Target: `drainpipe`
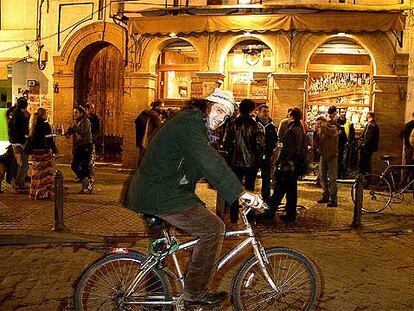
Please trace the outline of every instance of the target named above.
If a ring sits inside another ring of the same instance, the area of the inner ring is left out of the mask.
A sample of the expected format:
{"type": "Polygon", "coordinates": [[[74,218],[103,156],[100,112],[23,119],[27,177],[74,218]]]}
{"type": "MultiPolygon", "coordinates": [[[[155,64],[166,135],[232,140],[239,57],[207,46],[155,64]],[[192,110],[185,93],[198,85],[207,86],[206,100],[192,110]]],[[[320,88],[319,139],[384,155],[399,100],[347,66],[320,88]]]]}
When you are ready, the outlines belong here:
{"type": "Polygon", "coordinates": [[[38,46],[37,65],[39,69],[40,70],[44,70],[46,67],[46,60],[41,60],[41,53],[44,46],[41,41],[41,37],[42,17],[42,7],[45,1],[46,0],[40,0],[40,5],[38,1],[37,12],[37,23],[36,36],[37,48],[38,46]]]}

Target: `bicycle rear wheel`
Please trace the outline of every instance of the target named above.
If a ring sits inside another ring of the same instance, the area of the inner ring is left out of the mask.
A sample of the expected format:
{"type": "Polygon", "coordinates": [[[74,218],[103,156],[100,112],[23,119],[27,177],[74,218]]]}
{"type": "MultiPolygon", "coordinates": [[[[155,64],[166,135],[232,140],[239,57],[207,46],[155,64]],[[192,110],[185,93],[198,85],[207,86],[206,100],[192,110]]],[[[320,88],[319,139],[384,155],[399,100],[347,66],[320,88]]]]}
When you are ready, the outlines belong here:
{"type": "MultiPolygon", "coordinates": [[[[380,212],[386,208],[390,203],[392,199],[392,190],[390,185],[388,181],[384,178],[379,175],[375,174],[368,174],[363,176],[363,192],[362,211],[369,213],[376,213],[380,212]]],[[[356,181],[352,186],[351,193],[353,202],[355,203],[356,189],[356,181]]]]}
{"type": "Polygon", "coordinates": [[[294,250],[281,247],[283,248],[276,248],[266,249],[266,254],[268,258],[267,270],[275,283],[279,288],[279,293],[272,289],[264,275],[255,256],[251,257],[241,268],[233,281],[232,290],[232,298],[234,306],[234,310],[242,311],[255,310],[265,311],[288,310],[313,310],[317,303],[320,293],[321,284],[318,272],[312,261],[302,254],[294,250]]]}
{"type": "Polygon", "coordinates": [[[135,252],[124,254],[111,254],[96,261],[83,272],[76,286],[74,294],[74,302],[75,310],[83,311],[90,310],[100,310],[104,311],[115,310],[132,310],[153,310],[166,311],[172,310],[172,306],[154,306],[139,304],[131,304],[131,302],[158,301],[171,300],[171,294],[169,285],[166,280],[164,275],[161,271],[154,269],[150,270],[137,287],[131,297],[127,297],[127,289],[141,268],[141,264],[145,261],[146,257],[144,254],[135,252]]]}

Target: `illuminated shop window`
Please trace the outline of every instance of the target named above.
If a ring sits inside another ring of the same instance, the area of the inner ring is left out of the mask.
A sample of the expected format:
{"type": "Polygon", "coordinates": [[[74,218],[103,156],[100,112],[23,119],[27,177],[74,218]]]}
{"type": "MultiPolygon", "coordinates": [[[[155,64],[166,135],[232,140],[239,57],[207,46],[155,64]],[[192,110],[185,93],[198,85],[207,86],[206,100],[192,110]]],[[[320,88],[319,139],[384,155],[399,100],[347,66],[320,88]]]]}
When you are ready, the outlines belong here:
{"type": "Polygon", "coordinates": [[[157,66],[158,74],[158,97],[164,100],[166,104],[177,105],[191,97],[191,85],[196,77],[196,74],[199,70],[199,59],[196,49],[189,43],[183,40],[177,40],[163,49],[160,55],[157,66]]]}
{"type": "Polygon", "coordinates": [[[267,101],[267,76],[272,70],[272,54],[270,48],[262,42],[257,40],[246,40],[235,45],[230,51],[226,59],[225,67],[228,87],[234,94],[236,100],[239,101],[246,97],[251,98],[260,103],[267,101]]]}
{"type": "Polygon", "coordinates": [[[365,118],[366,112],[372,109],[372,61],[366,50],[354,42],[346,39],[335,39],[324,44],[315,50],[314,54],[311,57],[308,69],[309,75],[307,91],[306,120],[308,124],[309,128],[313,129],[316,123],[316,118],[320,115],[326,115],[329,106],[335,105],[339,108],[347,108],[347,119],[351,120],[357,130],[361,130],[366,123],[365,118]]]}

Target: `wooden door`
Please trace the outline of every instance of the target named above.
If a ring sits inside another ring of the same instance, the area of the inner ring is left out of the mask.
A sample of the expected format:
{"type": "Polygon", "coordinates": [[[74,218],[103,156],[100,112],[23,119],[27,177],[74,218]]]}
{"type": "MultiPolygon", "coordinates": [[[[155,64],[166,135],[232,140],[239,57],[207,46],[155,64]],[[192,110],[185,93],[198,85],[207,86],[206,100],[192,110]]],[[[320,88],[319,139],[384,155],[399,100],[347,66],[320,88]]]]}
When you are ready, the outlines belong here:
{"type": "Polygon", "coordinates": [[[78,86],[79,94],[78,98],[84,103],[88,102],[94,104],[96,112],[100,119],[101,126],[100,135],[96,143],[97,161],[114,162],[122,162],[123,117],[122,111],[123,103],[123,81],[124,71],[122,55],[118,49],[112,45],[103,43],[92,47],[85,53],[81,62],[82,65],[78,67],[80,72],[79,87],[78,86]]]}

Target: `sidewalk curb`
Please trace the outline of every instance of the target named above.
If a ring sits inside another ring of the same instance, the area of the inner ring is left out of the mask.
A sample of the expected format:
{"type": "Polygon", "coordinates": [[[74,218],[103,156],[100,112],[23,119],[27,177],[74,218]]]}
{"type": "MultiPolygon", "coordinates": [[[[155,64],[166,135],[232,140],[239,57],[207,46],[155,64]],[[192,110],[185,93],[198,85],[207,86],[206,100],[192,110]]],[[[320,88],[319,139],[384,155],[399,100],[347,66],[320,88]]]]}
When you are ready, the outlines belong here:
{"type": "Polygon", "coordinates": [[[105,237],[83,235],[79,235],[67,233],[53,233],[49,234],[43,233],[36,233],[36,232],[24,234],[14,233],[10,233],[10,234],[2,232],[0,235],[0,246],[13,245],[45,244],[73,243],[105,243],[105,237]]]}
{"type": "MultiPolygon", "coordinates": [[[[66,232],[53,232],[48,234],[44,232],[20,233],[8,233],[0,232],[0,246],[17,245],[55,244],[68,244],[93,243],[111,245],[119,243],[134,243],[141,239],[147,239],[151,237],[146,233],[126,234],[127,235],[96,236],[90,235],[74,234],[66,232]]],[[[301,234],[322,235],[320,236],[345,233],[370,234],[412,234],[414,230],[406,227],[397,227],[385,229],[374,230],[371,228],[364,228],[354,229],[350,227],[340,229],[328,230],[296,231],[287,231],[273,232],[265,230],[261,232],[257,230],[257,237],[263,236],[263,237],[275,235],[290,235],[301,234]]],[[[187,236],[186,234],[174,233],[178,237],[187,236]]]]}

